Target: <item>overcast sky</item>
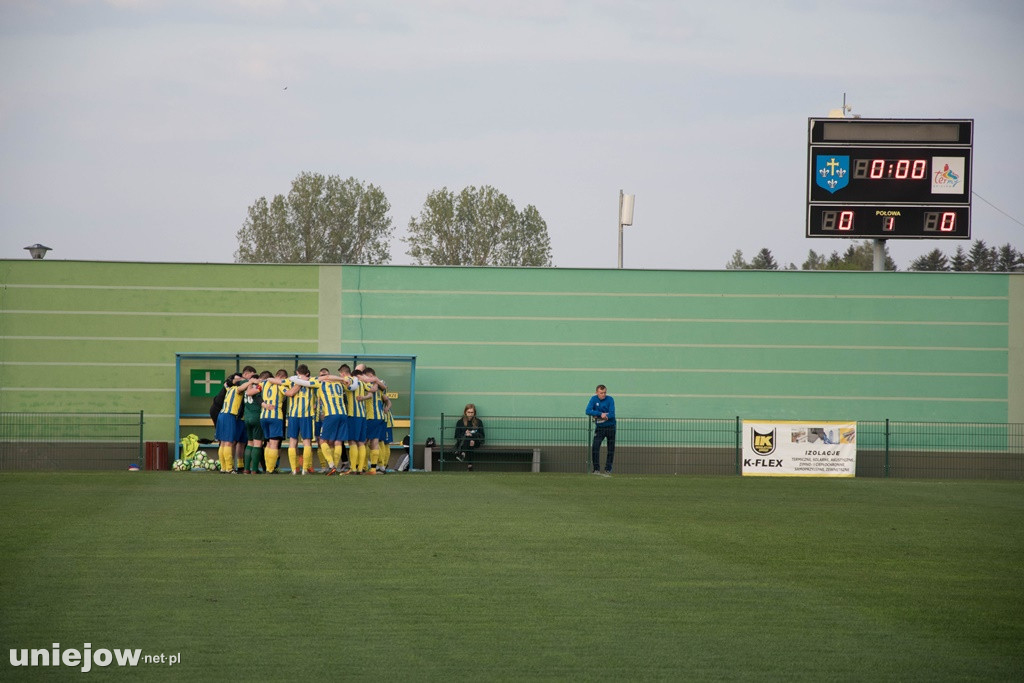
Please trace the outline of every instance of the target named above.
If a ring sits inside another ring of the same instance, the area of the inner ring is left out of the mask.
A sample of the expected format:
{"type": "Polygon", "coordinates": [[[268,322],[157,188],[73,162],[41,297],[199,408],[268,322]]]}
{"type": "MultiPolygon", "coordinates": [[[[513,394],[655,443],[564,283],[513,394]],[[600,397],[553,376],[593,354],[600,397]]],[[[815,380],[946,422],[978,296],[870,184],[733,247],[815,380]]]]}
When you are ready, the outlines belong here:
{"type": "MultiPolygon", "coordinates": [[[[845,251],[848,241],[805,239],[807,119],[840,107],[845,92],[853,114],[871,117],[975,119],[974,193],[973,210],[973,238],[1024,249],[1024,158],[1024,3],[1017,0],[718,1],[628,0],[1,0],[0,5],[0,258],[26,258],[23,247],[41,241],[54,259],[232,262],[246,208],[259,197],[285,193],[301,171],[355,178],[381,187],[392,205],[392,263],[411,263],[400,238],[432,189],[493,185],[520,207],[535,205],[548,224],[556,267],[616,267],[618,190],[636,194],[634,225],[625,229],[626,268],[722,269],[738,248],[748,259],[767,246],[782,266],[802,263],[809,252],[845,251]]],[[[964,241],[891,240],[890,250],[900,268],[936,246],[951,254],[964,241]]]]}

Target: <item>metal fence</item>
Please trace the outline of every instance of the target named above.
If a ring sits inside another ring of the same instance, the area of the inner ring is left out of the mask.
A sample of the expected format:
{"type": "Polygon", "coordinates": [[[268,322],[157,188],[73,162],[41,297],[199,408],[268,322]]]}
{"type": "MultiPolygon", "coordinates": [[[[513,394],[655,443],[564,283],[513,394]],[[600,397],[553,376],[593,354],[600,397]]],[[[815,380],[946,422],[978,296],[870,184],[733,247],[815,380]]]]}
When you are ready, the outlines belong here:
{"type": "Polygon", "coordinates": [[[131,463],[143,464],[143,412],[134,413],[110,413],[78,414],[58,413],[0,413],[0,471],[23,470],[96,470],[127,469],[131,463]]]}
{"type": "MultiPolygon", "coordinates": [[[[882,420],[857,422],[857,476],[872,477],[994,479],[1024,479],[1024,424],[947,423],[882,420]]],[[[541,451],[540,471],[555,472],[589,472],[593,424],[587,417],[521,417],[491,416],[484,419],[485,445],[462,459],[456,456],[455,429],[461,416],[443,415],[432,470],[466,470],[471,463],[474,470],[531,471],[526,453],[536,447],[541,451]]],[[[617,420],[615,471],[626,474],[740,474],[742,419],[622,418],[617,420]]]]}
{"type": "MultiPolygon", "coordinates": [[[[882,420],[858,421],[857,476],[880,477],[970,479],[1024,479],[1024,424],[949,423],[882,420]]],[[[0,470],[86,470],[125,469],[132,463],[144,463],[143,412],[131,413],[66,414],[62,413],[0,413],[0,470]]],[[[594,424],[586,417],[524,417],[490,416],[485,419],[485,445],[460,461],[455,454],[455,428],[460,416],[442,415],[437,448],[433,455],[436,470],[465,470],[470,465],[481,471],[531,471],[533,451],[539,449],[541,472],[588,472],[594,424]]],[[[729,419],[620,418],[617,422],[616,472],[627,474],[740,474],[741,418],[729,419]]]]}

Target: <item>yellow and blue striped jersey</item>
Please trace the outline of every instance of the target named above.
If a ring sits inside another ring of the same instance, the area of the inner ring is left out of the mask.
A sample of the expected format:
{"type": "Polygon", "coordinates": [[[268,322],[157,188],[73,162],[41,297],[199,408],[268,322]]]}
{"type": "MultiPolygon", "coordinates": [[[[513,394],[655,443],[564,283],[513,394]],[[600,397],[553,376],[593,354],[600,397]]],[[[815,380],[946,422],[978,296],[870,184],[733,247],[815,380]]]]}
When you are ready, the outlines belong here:
{"type": "Polygon", "coordinates": [[[311,387],[293,383],[289,378],[283,386],[289,390],[297,386],[298,390],[296,394],[289,396],[288,412],[288,416],[292,418],[310,418],[314,417],[315,403],[317,399],[316,390],[322,385],[318,380],[310,380],[311,387]]]}
{"type": "Polygon", "coordinates": [[[383,390],[378,387],[378,390],[372,393],[370,400],[366,401],[366,417],[370,420],[384,420],[383,390]]]}
{"type": "Polygon", "coordinates": [[[231,386],[226,392],[223,406],[220,413],[226,413],[238,416],[244,396],[237,386],[231,386]]]}
{"type": "Polygon", "coordinates": [[[272,407],[263,407],[260,414],[260,419],[283,419],[285,402],[284,387],[268,382],[263,383],[262,402],[272,407]]]}
{"type": "Polygon", "coordinates": [[[357,400],[358,397],[365,396],[367,392],[365,385],[360,380],[355,380],[353,389],[346,388],[344,393],[345,401],[345,407],[348,415],[352,417],[366,417],[365,401],[357,400]]]}
{"type": "Polygon", "coordinates": [[[343,383],[335,381],[326,381],[321,383],[319,394],[322,411],[322,416],[341,415],[347,415],[344,399],[345,387],[343,383]]]}

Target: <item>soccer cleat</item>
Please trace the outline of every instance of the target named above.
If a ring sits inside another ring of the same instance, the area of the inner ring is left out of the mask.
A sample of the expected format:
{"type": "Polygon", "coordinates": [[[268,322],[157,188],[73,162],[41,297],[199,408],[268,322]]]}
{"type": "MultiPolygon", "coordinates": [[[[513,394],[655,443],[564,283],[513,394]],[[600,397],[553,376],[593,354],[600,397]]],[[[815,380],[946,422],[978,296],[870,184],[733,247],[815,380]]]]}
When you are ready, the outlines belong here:
{"type": "Polygon", "coordinates": [[[597,475],[599,476],[602,474],[601,471],[602,470],[596,469],[592,472],[593,475],[597,475]]]}
{"type": "Polygon", "coordinates": [[[366,472],[366,474],[371,475],[376,475],[377,473],[376,469],[372,468],[366,472]]]}
{"type": "Polygon", "coordinates": [[[326,476],[330,476],[335,475],[337,474],[337,470],[333,467],[328,470],[325,473],[326,476]]]}

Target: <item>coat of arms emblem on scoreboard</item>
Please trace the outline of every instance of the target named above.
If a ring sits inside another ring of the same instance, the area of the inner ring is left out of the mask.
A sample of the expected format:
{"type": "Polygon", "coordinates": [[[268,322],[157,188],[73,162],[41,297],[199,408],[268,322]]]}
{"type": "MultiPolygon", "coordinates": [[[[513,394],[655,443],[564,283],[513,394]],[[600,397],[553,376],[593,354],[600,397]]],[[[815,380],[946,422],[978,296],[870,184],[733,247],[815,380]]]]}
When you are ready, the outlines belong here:
{"type": "Polygon", "coordinates": [[[849,182],[850,168],[850,157],[846,155],[817,155],[816,168],[816,179],[817,185],[832,193],[847,186],[849,182]]]}

